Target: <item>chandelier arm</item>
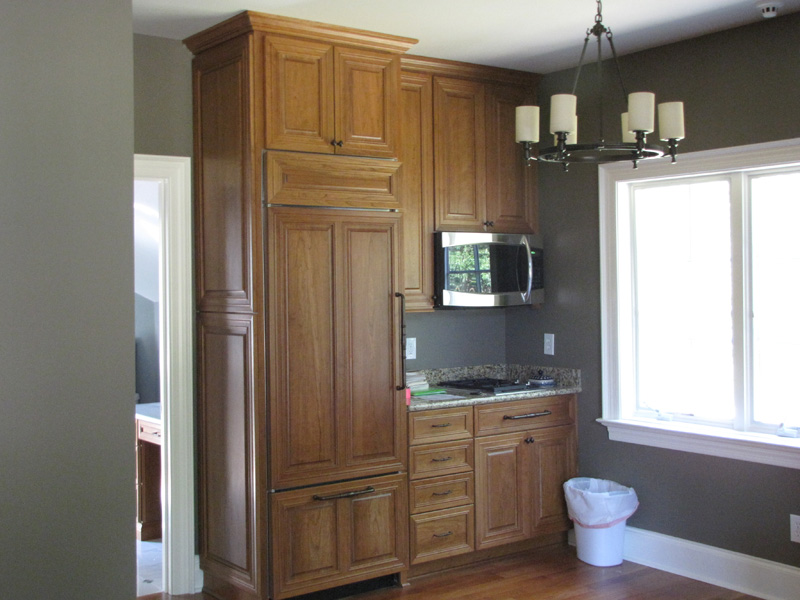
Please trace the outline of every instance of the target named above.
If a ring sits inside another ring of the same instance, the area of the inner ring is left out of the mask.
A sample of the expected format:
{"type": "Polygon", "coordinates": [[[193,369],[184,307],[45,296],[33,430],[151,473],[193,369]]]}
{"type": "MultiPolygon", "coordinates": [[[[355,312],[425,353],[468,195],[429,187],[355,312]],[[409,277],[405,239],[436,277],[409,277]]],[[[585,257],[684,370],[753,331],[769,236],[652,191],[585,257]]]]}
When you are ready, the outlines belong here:
{"type": "Polygon", "coordinates": [[[604,140],[604,96],[602,88],[602,83],[603,79],[602,74],[602,59],[601,38],[599,34],[597,37],[597,80],[599,119],[599,134],[598,138],[602,144],[604,140]]]}
{"type": "Polygon", "coordinates": [[[613,41],[613,35],[610,29],[606,29],[606,36],[609,43],[611,49],[614,62],[615,68],[623,95],[623,99],[627,102],[628,94],[623,80],[619,63],[615,47],[613,41]]]}
{"type": "Polygon", "coordinates": [[[577,85],[579,80],[581,69],[583,65],[585,55],[588,44],[590,39],[589,32],[587,32],[587,36],[584,41],[584,43],[580,57],[572,89],[572,95],[576,94],[577,85]]]}

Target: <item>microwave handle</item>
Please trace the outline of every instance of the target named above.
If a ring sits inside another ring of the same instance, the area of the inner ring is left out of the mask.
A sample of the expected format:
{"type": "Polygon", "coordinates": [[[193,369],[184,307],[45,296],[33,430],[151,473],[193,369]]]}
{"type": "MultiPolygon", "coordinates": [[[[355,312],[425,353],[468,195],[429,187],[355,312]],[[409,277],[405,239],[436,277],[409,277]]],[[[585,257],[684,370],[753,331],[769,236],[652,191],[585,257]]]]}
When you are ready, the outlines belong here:
{"type": "Polygon", "coordinates": [[[525,248],[528,265],[528,283],[526,292],[523,295],[523,301],[527,302],[530,300],[533,282],[533,259],[527,235],[522,235],[522,244],[525,248]]]}

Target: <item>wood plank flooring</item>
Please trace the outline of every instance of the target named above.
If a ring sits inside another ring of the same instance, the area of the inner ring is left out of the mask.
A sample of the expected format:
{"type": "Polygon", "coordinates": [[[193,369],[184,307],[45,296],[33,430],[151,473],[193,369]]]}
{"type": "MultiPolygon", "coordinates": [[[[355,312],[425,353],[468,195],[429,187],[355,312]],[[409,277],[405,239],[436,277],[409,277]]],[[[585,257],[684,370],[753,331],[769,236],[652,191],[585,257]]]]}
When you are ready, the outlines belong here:
{"type": "MultiPolygon", "coordinates": [[[[628,562],[616,567],[595,568],[578,560],[572,547],[551,546],[530,552],[416,578],[405,588],[393,587],[347,595],[338,594],[331,591],[300,597],[296,600],[332,600],[340,598],[352,598],[356,600],[758,600],[754,597],[628,562]]],[[[164,593],[145,597],[149,600],[213,600],[210,596],[203,594],[171,596],[164,593]]]]}

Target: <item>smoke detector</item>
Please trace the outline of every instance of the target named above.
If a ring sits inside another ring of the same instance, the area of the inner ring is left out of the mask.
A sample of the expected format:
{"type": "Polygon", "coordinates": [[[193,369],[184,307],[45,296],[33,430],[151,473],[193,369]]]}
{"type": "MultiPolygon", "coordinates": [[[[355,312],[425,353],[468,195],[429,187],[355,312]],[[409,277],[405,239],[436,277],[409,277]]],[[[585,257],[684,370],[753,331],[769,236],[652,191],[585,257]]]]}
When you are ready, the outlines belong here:
{"type": "Polygon", "coordinates": [[[777,1],[771,2],[759,2],[756,6],[761,12],[762,16],[765,18],[772,18],[778,15],[778,9],[782,7],[782,3],[777,1]]]}

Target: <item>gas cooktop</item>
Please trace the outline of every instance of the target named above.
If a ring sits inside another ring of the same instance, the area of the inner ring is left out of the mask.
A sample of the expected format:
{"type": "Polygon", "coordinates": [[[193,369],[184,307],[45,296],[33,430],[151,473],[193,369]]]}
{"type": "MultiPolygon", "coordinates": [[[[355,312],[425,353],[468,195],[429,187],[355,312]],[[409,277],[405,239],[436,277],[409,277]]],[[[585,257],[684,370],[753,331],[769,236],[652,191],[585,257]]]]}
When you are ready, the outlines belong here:
{"type": "Polygon", "coordinates": [[[522,382],[509,380],[490,378],[475,378],[473,379],[464,379],[439,382],[437,385],[442,387],[451,388],[473,390],[490,393],[497,395],[522,391],[530,389],[528,385],[522,382]]]}

